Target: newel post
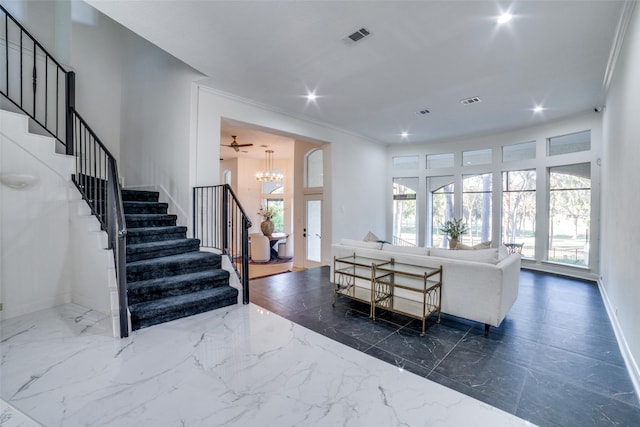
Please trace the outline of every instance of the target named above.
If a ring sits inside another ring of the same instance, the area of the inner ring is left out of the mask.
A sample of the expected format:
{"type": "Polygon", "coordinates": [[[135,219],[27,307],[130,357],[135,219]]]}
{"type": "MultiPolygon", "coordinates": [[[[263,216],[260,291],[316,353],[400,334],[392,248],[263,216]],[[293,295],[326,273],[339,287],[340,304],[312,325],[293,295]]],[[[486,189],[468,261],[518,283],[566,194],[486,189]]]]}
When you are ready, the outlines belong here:
{"type": "Polygon", "coordinates": [[[75,109],[75,72],[71,71],[66,73],[65,107],[66,121],[66,155],[74,155],[74,135],[73,116],[73,112],[75,109]]]}

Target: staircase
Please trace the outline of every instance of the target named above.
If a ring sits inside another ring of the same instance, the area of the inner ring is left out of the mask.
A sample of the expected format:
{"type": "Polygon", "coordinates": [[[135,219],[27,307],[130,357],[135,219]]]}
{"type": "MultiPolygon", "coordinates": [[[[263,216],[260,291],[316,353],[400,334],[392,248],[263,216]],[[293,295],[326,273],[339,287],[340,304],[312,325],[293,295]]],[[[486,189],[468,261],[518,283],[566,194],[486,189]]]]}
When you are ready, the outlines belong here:
{"type": "Polygon", "coordinates": [[[176,226],[177,216],[167,214],[168,204],[158,202],[159,192],[123,190],[122,194],[127,230],[127,293],[132,329],[135,330],[180,318],[231,305],[237,303],[238,290],[229,285],[229,272],[221,268],[221,255],[209,252],[199,251],[200,243],[198,239],[186,238],[187,227],[176,226]]]}

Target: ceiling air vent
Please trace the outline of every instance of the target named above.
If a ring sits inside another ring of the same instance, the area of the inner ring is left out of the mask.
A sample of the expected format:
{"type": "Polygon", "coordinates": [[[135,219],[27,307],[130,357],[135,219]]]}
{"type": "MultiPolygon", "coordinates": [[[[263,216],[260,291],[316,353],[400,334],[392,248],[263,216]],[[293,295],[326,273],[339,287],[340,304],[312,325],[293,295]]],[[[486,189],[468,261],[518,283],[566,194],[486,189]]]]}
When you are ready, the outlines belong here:
{"type": "Polygon", "coordinates": [[[480,98],[478,97],[472,97],[470,98],[464,99],[460,101],[463,105],[468,105],[477,103],[481,102],[480,98]]]}
{"type": "Polygon", "coordinates": [[[419,115],[426,115],[430,113],[431,112],[427,109],[422,109],[424,110],[417,111],[416,114],[419,115]]]}
{"type": "Polygon", "coordinates": [[[358,30],[347,36],[345,39],[347,39],[354,43],[359,41],[363,39],[371,34],[370,31],[365,28],[362,28],[358,30]]]}

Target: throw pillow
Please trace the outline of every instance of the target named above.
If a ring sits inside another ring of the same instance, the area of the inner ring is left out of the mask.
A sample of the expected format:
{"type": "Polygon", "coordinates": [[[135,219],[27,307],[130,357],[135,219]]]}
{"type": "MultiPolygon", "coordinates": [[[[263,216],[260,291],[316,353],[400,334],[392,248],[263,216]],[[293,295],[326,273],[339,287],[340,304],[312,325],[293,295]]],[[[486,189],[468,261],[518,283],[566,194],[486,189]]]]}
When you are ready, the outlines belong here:
{"type": "Polygon", "coordinates": [[[473,250],[474,248],[474,247],[462,243],[458,243],[455,248],[457,250],[473,250]]]}
{"type": "Polygon", "coordinates": [[[375,234],[370,231],[369,231],[365,237],[364,236],[363,241],[368,242],[379,242],[380,240],[375,234]]]}

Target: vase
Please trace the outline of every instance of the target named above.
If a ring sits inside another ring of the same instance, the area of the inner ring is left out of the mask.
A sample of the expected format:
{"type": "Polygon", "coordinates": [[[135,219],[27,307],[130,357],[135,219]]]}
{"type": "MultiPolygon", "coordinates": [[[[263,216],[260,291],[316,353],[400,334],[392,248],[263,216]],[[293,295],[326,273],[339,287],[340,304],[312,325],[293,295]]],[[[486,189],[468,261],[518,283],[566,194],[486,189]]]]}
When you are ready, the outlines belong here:
{"type": "Polygon", "coordinates": [[[261,230],[264,235],[267,236],[271,236],[271,233],[272,235],[274,229],[274,225],[272,221],[268,219],[263,221],[260,225],[261,230]]]}
{"type": "Polygon", "coordinates": [[[449,249],[455,249],[458,243],[458,238],[450,238],[449,241],[449,249]]]}

